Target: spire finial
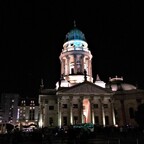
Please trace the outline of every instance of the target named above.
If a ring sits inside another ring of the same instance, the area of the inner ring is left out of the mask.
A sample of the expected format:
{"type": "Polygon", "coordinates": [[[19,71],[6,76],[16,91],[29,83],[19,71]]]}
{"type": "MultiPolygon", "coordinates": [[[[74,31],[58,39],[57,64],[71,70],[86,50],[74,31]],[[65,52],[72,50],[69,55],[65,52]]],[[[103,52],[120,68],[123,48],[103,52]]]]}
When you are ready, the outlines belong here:
{"type": "Polygon", "coordinates": [[[76,21],[74,19],[74,27],[76,27],[76,21]]]}
{"type": "Polygon", "coordinates": [[[96,76],[96,81],[100,81],[100,78],[98,74],[96,76]]]}
{"type": "Polygon", "coordinates": [[[40,87],[41,89],[44,88],[43,78],[41,78],[41,82],[40,87]]]}

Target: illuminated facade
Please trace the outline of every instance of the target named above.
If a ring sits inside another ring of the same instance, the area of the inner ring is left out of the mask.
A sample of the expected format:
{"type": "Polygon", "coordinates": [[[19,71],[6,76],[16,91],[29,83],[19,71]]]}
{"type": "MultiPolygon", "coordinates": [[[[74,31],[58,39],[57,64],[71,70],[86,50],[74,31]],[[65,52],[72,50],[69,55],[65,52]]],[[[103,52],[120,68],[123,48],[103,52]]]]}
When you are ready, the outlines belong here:
{"type": "Polygon", "coordinates": [[[37,127],[38,123],[39,109],[38,100],[34,98],[19,98],[21,97],[17,94],[9,93],[3,93],[1,96],[0,119],[0,133],[5,133],[6,131],[6,124],[9,123],[16,127],[21,129],[22,130],[32,130],[32,129],[37,127]]]}
{"type": "Polygon", "coordinates": [[[115,126],[116,125],[124,125],[126,124],[137,125],[133,117],[134,111],[136,111],[139,104],[144,102],[144,91],[137,89],[134,85],[124,83],[122,78],[115,77],[110,79],[109,83],[102,82],[97,74],[96,79],[93,83],[92,65],[92,56],[91,52],[88,47],[88,43],[86,42],[85,35],[75,26],[71,31],[67,33],[63,48],[59,58],[61,63],[61,76],[60,80],[56,84],[56,89],[46,89],[42,80],[39,96],[39,104],[40,108],[39,121],[39,127],[54,126],[73,125],[77,123],[91,123],[100,125],[104,126],[109,125],[115,126]]]}
{"type": "Polygon", "coordinates": [[[0,133],[4,133],[6,131],[5,126],[6,123],[9,123],[13,125],[16,125],[17,121],[17,115],[18,103],[19,95],[14,93],[2,93],[1,97],[0,106],[1,106],[0,109],[0,133]]]}
{"type": "Polygon", "coordinates": [[[22,98],[18,100],[20,101],[19,102],[17,112],[17,124],[19,128],[25,130],[23,129],[30,130],[37,127],[38,121],[38,116],[39,108],[38,104],[37,99],[33,98],[22,98]]]}

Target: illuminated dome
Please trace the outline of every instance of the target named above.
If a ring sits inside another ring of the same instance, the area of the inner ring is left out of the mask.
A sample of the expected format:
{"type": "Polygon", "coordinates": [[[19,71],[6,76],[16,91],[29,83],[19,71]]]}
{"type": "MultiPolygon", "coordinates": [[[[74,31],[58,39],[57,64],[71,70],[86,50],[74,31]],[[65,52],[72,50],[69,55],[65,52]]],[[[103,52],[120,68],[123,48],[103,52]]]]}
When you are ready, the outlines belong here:
{"type": "Polygon", "coordinates": [[[122,78],[118,78],[117,76],[114,78],[110,78],[108,83],[106,84],[106,88],[110,88],[112,91],[116,91],[125,90],[123,91],[131,90],[135,90],[136,88],[134,85],[126,83],[123,82],[123,78],[121,77],[122,78]]]}
{"type": "Polygon", "coordinates": [[[81,40],[86,41],[84,34],[83,35],[82,30],[81,32],[78,28],[74,27],[71,31],[66,34],[65,42],[66,41],[75,40],[81,40]]]}

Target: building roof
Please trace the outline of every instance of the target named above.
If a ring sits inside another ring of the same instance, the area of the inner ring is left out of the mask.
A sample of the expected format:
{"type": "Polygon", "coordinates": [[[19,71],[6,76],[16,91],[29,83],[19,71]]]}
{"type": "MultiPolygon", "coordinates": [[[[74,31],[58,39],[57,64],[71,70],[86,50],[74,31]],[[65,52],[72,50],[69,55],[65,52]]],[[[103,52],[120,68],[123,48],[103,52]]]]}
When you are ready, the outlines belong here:
{"type": "Polygon", "coordinates": [[[110,78],[109,82],[106,84],[106,88],[110,88],[112,91],[121,91],[136,90],[137,89],[136,86],[132,85],[133,84],[125,83],[123,80],[123,78],[120,78],[116,76],[115,78],[110,78]]]}
{"type": "Polygon", "coordinates": [[[86,41],[85,36],[82,31],[75,27],[73,29],[69,31],[66,35],[65,41],[76,40],[81,40],[86,41]]]}
{"type": "Polygon", "coordinates": [[[68,88],[64,89],[59,89],[57,92],[57,94],[62,94],[66,93],[71,94],[96,94],[94,95],[99,94],[110,94],[113,92],[109,89],[100,87],[100,86],[94,84],[94,83],[87,81],[83,81],[85,82],[80,83],[68,88]]]}

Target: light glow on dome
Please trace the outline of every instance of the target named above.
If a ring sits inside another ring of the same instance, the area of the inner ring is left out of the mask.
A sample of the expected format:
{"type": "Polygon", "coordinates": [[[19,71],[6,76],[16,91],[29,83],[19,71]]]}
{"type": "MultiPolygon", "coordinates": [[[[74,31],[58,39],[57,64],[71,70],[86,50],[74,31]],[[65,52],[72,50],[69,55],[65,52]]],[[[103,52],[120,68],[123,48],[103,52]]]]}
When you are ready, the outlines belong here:
{"type": "Polygon", "coordinates": [[[103,88],[105,88],[106,83],[103,81],[101,81],[101,80],[98,74],[97,73],[95,84],[103,88]]]}
{"type": "Polygon", "coordinates": [[[96,81],[95,84],[103,88],[105,88],[105,85],[106,83],[102,81],[96,81]]]}
{"type": "MultiPolygon", "coordinates": [[[[135,86],[130,84],[129,84],[124,83],[120,84],[122,90],[133,90],[137,88],[135,86]]],[[[116,91],[119,90],[119,86],[116,84],[111,84],[111,87],[112,91],[116,91]]]]}
{"type": "Polygon", "coordinates": [[[112,90],[112,91],[125,90],[125,91],[129,90],[133,90],[137,89],[136,86],[132,85],[133,84],[124,83],[123,81],[123,77],[117,77],[117,76],[114,78],[109,77],[110,84],[108,84],[109,86],[112,90]]]}

